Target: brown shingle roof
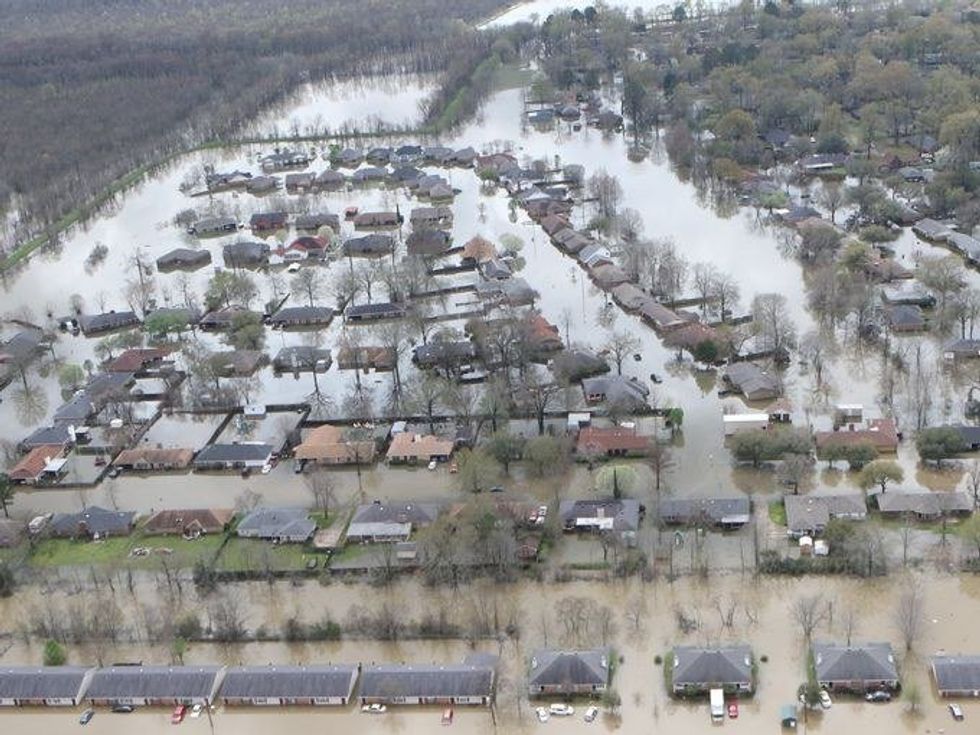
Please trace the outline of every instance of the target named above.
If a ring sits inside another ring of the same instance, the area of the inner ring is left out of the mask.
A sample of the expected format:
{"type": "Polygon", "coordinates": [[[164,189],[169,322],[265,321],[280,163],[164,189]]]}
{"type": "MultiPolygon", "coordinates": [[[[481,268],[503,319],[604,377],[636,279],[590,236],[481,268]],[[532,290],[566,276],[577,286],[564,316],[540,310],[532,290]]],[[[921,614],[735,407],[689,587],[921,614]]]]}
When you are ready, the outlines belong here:
{"type": "Polygon", "coordinates": [[[166,358],[172,350],[161,348],[133,348],[125,351],[115,358],[104,365],[104,369],[108,372],[136,372],[148,364],[166,358]]]}
{"type": "Polygon", "coordinates": [[[138,447],[138,448],[123,450],[116,458],[112,464],[120,466],[165,466],[177,468],[188,467],[195,456],[193,450],[185,448],[162,448],[138,447]]]}
{"type": "Polygon", "coordinates": [[[387,459],[419,459],[428,461],[432,457],[451,455],[454,445],[453,441],[432,435],[421,435],[408,432],[404,432],[395,435],[387,452],[387,459]]]}
{"type": "Polygon", "coordinates": [[[603,453],[611,451],[643,451],[649,447],[649,437],[637,434],[635,430],[623,427],[612,427],[608,428],[596,427],[586,427],[580,430],[575,450],[579,454],[587,454],[596,452],[603,453]]]}
{"type": "Polygon", "coordinates": [[[302,443],[295,450],[296,459],[319,461],[331,464],[369,463],[374,459],[376,452],[376,447],[373,441],[345,441],[341,428],[330,425],[323,425],[310,432],[302,443]]]}
{"type": "Polygon", "coordinates": [[[42,445],[34,448],[26,455],[9,471],[8,476],[11,480],[29,481],[35,479],[41,475],[49,459],[54,459],[62,456],[64,447],[57,445],[42,445]]]}
{"type": "Polygon", "coordinates": [[[145,524],[145,531],[149,533],[166,534],[175,534],[182,533],[186,530],[198,530],[202,532],[213,533],[221,532],[234,516],[234,511],[230,509],[209,509],[184,509],[162,510],[151,516],[145,524]]]}
{"type": "Polygon", "coordinates": [[[863,443],[871,443],[878,451],[896,452],[898,441],[897,431],[894,419],[874,419],[867,421],[867,428],[862,429],[815,432],[816,445],[818,449],[833,445],[848,446],[863,443]]]}

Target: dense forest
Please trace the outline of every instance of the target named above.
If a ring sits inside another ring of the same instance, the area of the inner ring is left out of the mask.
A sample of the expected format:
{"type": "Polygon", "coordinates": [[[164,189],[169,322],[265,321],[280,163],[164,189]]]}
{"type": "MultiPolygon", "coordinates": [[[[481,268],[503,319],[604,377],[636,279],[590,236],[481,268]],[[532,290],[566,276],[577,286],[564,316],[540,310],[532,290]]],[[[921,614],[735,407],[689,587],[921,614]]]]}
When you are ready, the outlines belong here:
{"type": "Polygon", "coordinates": [[[12,210],[17,225],[4,235],[3,250],[48,226],[68,210],[88,200],[121,175],[168,152],[200,141],[224,138],[239,128],[263,107],[283,97],[301,81],[364,72],[388,73],[445,70],[458,55],[474,66],[475,51],[489,49],[494,36],[472,30],[472,23],[505,4],[503,0],[232,0],[8,0],[0,5],[0,169],[0,208],[12,210]]]}

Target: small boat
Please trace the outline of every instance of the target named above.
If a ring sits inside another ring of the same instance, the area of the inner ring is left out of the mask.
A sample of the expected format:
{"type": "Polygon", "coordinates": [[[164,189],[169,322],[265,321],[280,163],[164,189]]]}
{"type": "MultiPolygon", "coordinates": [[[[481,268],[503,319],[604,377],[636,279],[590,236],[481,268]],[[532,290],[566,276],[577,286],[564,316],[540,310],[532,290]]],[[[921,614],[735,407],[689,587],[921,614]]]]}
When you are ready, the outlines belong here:
{"type": "Polygon", "coordinates": [[[453,721],[454,712],[452,707],[448,707],[443,710],[441,721],[441,725],[451,725],[453,721]]]}

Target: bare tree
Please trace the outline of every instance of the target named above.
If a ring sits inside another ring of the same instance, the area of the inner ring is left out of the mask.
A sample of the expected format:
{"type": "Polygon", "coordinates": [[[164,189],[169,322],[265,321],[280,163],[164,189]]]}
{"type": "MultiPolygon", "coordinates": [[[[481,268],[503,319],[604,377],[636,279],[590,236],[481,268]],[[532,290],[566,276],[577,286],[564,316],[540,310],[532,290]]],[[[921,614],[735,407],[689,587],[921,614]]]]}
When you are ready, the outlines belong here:
{"type": "Polygon", "coordinates": [[[638,338],[629,332],[618,332],[613,333],[603,347],[610,353],[616,366],[618,375],[622,375],[622,365],[629,355],[635,352],[640,347],[640,342],[638,338]]]}
{"type": "Polygon", "coordinates": [[[799,597],[793,604],[791,610],[794,621],[799,625],[805,641],[809,643],[816,628],[827,619],[828,609],[826,600],[819,594],[799,597]]]}
{"type": "Polygon", "coordinates": [[[900,595],[895,612],[894,622],[902,636],[907,651],[911,651],[922,634],[925,621],[925,596],[921,584],[915,579],[909,576],[900,595]]]}
{"type": "Polygon", "coordinates": [[[708,305],[717,289],[718,276],[716,267],[710,263],[697,263],[693,268],[693,283],[696,291],[701,301],[700,309],[703,313],[707,311],[708,305]]]}
{"type": "Polygon", "coordinates": [[[336,497],[336,484],[333,477],[329,471],[321,467],[315,467],[311,472],[307,472],[304,476],[304,480],[313,498],[314,509],[328,514],[335,505],[336,497]]]}
{"type": "Polygon", "coordinates": [[[298,298],[305,298],[309,306],[313,307],[319,300],[324,287],[324,279],[322,273],[318,268],[311,267],[309,268],[304,268],[290,281],[290,289],[293,295],[298,298]]]}

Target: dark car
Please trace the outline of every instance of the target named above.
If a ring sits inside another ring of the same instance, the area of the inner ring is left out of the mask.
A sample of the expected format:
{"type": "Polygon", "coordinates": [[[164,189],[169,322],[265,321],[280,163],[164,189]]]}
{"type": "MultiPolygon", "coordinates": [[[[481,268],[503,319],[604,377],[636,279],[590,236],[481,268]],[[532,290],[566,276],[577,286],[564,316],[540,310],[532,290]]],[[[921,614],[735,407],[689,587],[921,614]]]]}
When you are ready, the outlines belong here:
{"type": "Polygon", "coordinates": [[[114,713],[130,713],[134,712],[135,708],[134,706],[125,704],[116,704],[111,707],[111,711],[114,713]]]}
{"type": "Polygon", "coordinates": [[[94,717],[95,711],[92,709],[86,709],[81,715],[79,719],[79,725],[85,725],[94,717]]]}
{"type": "Polygon", "coordinates": [[[892,698],[891,693],[885,690],[879,690],[875,691],[869,692],[865,695],[865,700],[869,702],[880,703],[890,702],[892,698]]]}

